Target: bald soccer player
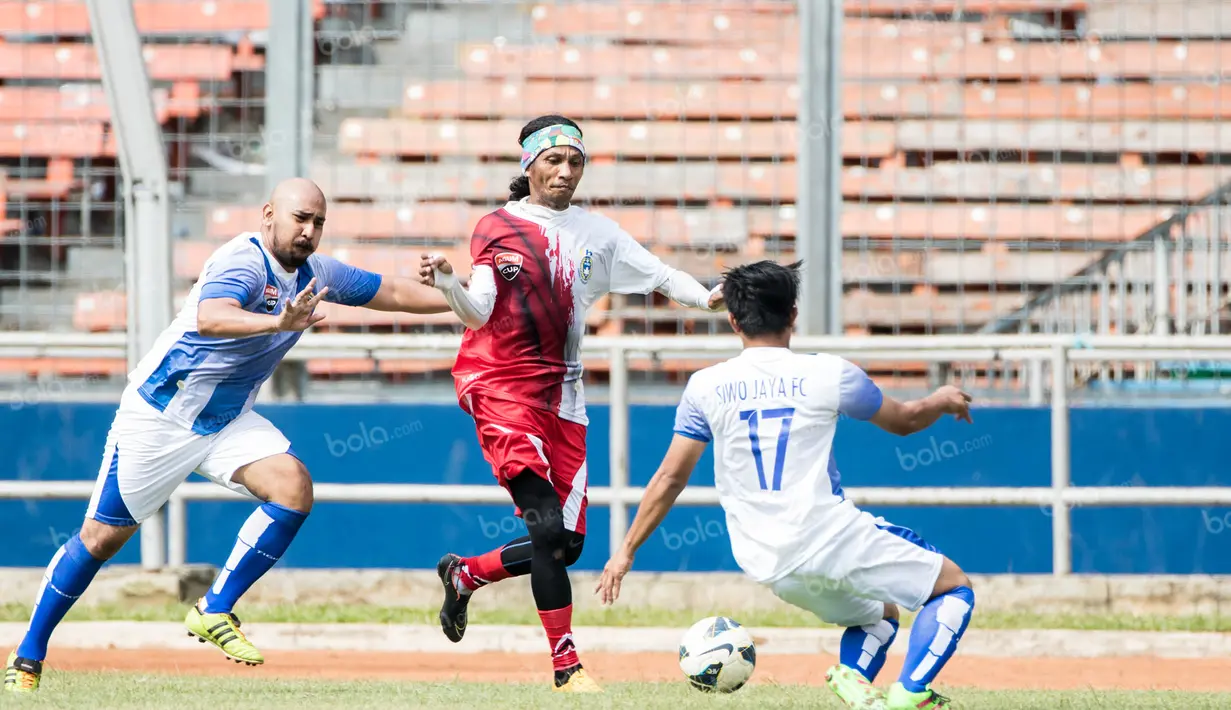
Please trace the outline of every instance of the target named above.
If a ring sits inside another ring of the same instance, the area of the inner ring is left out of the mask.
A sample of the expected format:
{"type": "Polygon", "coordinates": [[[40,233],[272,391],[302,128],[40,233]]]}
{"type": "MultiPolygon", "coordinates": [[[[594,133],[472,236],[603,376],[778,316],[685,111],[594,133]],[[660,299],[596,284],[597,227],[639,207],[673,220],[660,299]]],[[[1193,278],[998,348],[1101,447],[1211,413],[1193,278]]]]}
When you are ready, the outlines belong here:
{"type": "Polygon", "coordinates": [[[260,231],[240,234],[212,253],[178,315],[130,375],[106,441],[95,489],[79,532],[56,552],[45,572],[26,635],[6,663],[5,690],[16,692],[37,691],[50,635],[99,570],[166,501],[191,472],[262,502],[241,528],[232,552],[209,592],[188,611],[185,623],[190,634],[219,648],[226,657],[239,663],[263,664],[263,655],[244,635],[232,610],[238,599],[283,555],[313,507],[312,479],[283,433],[251,408],[261,386],[306,329],[325,319],[313,310],[322,300],[383,311],[437,313],[450,310],[445,298],[433,288],[411,281],[368,272],[317,253],[326,223],[326,199],[316,184],[301,178],[279,183],[263,210],[260,231]]]}

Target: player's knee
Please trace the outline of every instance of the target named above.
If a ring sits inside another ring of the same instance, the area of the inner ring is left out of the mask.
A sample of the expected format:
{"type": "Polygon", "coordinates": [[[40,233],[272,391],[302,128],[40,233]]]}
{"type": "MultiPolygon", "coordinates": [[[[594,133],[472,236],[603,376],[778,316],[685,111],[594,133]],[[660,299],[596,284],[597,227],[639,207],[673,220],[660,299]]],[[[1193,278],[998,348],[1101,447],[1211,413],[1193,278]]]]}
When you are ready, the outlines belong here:
{"type": "Polygon", "coordinates": [[[125,527],[108,525],[88,518],[83,524],[78,534],[84,547],[91,556],[98,560],[108,560],[118,553],[138,528],[134,526],[125,527]]]}
{"type": "Polygon", "coordinates": [[[942,565],[941,571],[934,586],[932,598],[947,593],[957,588],[964,587],[973,591],[973,585],[967,574],[951,560],[946,557],[942,565]]]}
{"type": "Polygon", "coordinates": [[[259,480],[255,490],[251,480],[258,476],[249,475],[245,484],[252,494],[268,502],[303,513],[310,513],[315,499],[313,495],[313,485],[307,468],[296,458],[286,455],[261,461],[259,480]]]}
{"type": "Polygon", "coordinates": [[[888,603],[884,604],[883,619],[888,620],[896,621],[900,619],[900,613],[898,608],[895,604],[888,603]]]}
{"type": "Polygon", "coordinates": [[[568,537],[568,545],[565,551],[564,559],[566,566],[571,566],[576,563],[582,554],[584,543],[584,535],[576,532],[570,531],[568,537]]]}
{"type": "Polygon", "coordinates": [[[523,521],[526,525],[534,549],[541,553],[545,552],[555,559],[566,560],[570,539],[569,532],[564,526],[562,512],[557,504],[556,506],[545,506],[523,511],[523,521]]]}

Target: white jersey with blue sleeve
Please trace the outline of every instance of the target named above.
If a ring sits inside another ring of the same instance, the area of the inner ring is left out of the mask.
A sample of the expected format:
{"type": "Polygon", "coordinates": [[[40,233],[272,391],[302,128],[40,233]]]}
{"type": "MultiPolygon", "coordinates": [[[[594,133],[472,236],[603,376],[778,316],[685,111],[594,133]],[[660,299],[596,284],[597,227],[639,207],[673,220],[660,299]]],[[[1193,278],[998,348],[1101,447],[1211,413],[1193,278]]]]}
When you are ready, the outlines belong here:
{"type": "Polygon", "coordinates": [[[714,445],[715,484],[725,513],[734,558],[753,580],[766,583],[782,578],[825,547],[835,525],[842,526],[849,516],[838,508],[852,508],[845,500],[832,446],[840,413],[864,421],[876,415],[884,395],[857,365],[833,355],[796,354],[787,348],[757,347],[745,349],[739,356],[696,372],[690,379],[677,410],[675,433],[714,445]]]}
{"type": "Polygon", "coordinates": [[[241,338],[204,337],[197,332],[197,306],[203,299],[232,298],[250,312],[274,315],[281,313],[287,303],[315,277],[317,291],[329,287],[324,300],[345,305],[359,306],[368,303],[380,288],[382,276],[341,263],[331,257],[313,254],[301,268],[288,272],[264,247],[259,233],[242,233],[213,252],[172,324],[162,332],[152,348],[129,375],[129,384],[144,400],[167,417],[201,435],[215,434],[252,407],[261,386],[272,374],[278,364],[303,333],[287,332],[241,338]]]}

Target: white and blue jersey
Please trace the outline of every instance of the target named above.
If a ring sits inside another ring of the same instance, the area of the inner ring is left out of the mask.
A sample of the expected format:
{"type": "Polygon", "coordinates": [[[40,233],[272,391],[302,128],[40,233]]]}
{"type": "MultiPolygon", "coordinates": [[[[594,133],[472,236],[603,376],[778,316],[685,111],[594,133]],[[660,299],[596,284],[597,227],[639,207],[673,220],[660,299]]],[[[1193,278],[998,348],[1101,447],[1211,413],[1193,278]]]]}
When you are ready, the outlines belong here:
{"type": "Polygon", "coordinates": [[[301,268],[287,272],[263,245],[259,233],[243,233],[213,252],[173,322],[129,375],[130,384],[144,400],[167,417],[201,435],[215,434],[251,408],[261,386],[272,374],[280,361],[301,336],[303,332],[286,332],[240,338],[205,337],[197,332],[197,306],[202,299],[233,298],[249,312],[276,315],[315,277],[317,291],[329,287],[324,300],[357,307],[368,303],[381,287],[381,276],[345,264],[331,257],[313,254],[301,268]]]}
{"type": "Polygon", "coordinates": [[[696,372],[689,381],[678,408],[674,430],[677,434],[714,445],[715,484],[724,510],[734,558],[751,578],[764,583],[780,579],[821,550],[834,528],[847,518],[836,510],[845,501],[832,446],[840,413],[864,421],[875,415],[884,399],[881,391],[859,367],[842,358],[830,355],[797,354],[786,348],[758,347],[745,349],[739,356],[696,372]]]}

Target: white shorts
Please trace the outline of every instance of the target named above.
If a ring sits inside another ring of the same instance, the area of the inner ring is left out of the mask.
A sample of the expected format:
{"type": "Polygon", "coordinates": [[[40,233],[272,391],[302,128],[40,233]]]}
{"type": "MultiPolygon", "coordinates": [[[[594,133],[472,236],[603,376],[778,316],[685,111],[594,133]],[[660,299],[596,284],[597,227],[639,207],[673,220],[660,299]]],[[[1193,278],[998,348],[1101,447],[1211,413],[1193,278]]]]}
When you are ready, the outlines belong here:
{"type": "Polygon", "coordinates": [[[235,471],[248,464],[277,454],[291,453],[289,441],[272,423],[250,409],[216,434],[202,436],[168,419],[133,391],[126,389],[108,434],[97,481],[85,517],[110,525],[131,526],[145,521],[165,504],[177,487],[194,471],[212,481],[256,500],[245,487],[230,480],[235,471]]]}
{"type": "Polygon", "coordinates": [[[812,612],[824,622],[846,627],[870,625],[883,618],[884,603],[891,603],[914,611],[927,602],[939,576],[944,557],[938,550],[909,529],[891,525],[882,518],[857,510],[850,522],[838,528],[819,552],[783,578],[770,583],[771,590],[784,601],[812,612]]]}

